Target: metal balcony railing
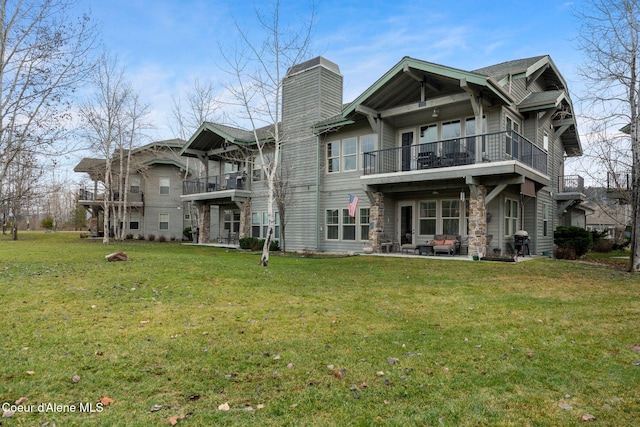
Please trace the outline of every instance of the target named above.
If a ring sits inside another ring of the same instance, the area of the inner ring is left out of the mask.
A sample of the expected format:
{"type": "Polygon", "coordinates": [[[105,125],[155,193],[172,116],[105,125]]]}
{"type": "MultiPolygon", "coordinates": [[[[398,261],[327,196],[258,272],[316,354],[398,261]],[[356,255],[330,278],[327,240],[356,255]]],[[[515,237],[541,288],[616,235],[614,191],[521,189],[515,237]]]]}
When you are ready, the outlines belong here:
{"type": "Polygon", "coordinates": [[[584,180],[581,176],[577,175],[567,175],[558,177],[559,181],[558,190],[562,193],[584,193],[584,180]]]}
{"type": "Polygon", "coordinates": [[[243,172],[232,172],[224,175],[224,179],[222,179],[218,176],[211,176],[188,180],[183,180],[183,195],[205,193],[228,190],[245,190],[247,177],[243,172]]]}
{"type": "Polygon", "coordinates": [[[415,170],[439,168],[508,160],[515,160],[547,175],[547,153],[543,150],[516,132],[512,131],[500,132],[466,137],[374,151],[364,154],[364,175],[392,173],[415,170]]]}
{"type": "Polygon", "coordinates": [[[632,176],[630,172],[607,172],[607,189],[610,191],[629,191],[632,187],[632,176]]]}

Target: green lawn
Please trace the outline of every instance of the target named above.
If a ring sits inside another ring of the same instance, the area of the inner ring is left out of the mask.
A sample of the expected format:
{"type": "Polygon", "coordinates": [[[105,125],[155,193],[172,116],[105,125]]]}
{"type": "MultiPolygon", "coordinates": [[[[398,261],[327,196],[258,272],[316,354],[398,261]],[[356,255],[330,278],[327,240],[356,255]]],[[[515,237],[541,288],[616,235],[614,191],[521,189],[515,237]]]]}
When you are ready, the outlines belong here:
{"type": "Polygon", "coordinates": [[[19,412],[0,420],[0,426],[33,425],[95,426],[202,425],[470,425],[583,425],[582,415],[593,414],[592,425],[632,425],[640,420],[640,278],[615,269],[581,263],[541,259],[516,264],[441,260],[430,258],[352,257],[319,259],[272,256],[268,269],[258,266],[259,255],[213,248],[133,241],[105,246],[100,241],[81,239],[74,233],[21,233],[19,242],[0,238],[0,331],[0,402],[11,405],[25,396],[36,412],[19,412]],[[104,255],[122,249],[132,258],[129,262],[106,263],[104,255]],[[66,405],[67,412],[37,411],[39,404],[66,405]],[[102,412],[87,413],[88,404],[102,412]],[[102,399],[108,406],[96,405],[102,399]]]}

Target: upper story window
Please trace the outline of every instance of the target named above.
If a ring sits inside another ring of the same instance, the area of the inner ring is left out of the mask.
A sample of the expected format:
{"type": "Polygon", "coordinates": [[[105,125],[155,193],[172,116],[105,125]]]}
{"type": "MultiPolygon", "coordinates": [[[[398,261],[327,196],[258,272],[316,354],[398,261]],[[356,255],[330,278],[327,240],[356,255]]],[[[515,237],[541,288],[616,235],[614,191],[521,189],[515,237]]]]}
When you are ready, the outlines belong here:
{"type": "Polygon", "coordinates": [[[442,140],[455,139],[461,137],[461,124],[459,120],[455,120],[457,121],[453,121],[442,123],[442,140]]]}
{"type": "Polygon", "coordinates": [[[364,161],[360,160],[364,153],[370,152],[376,150],[376,139],[374,134],[357,137],[346,138],[342,140],[327,142],[327,172],[329,173],[357,171],[360,168],[365,169],[364,161]]]}
{"type": "Polygon", "coordinates": [[[169,195],[170,193],[170,178],[166,177],[160,177],[159,180],[159,194],[164,195],[169,195]]]}
{"type": "Polygon", "coordinates": [[[262,160],[261,156],[256,156],[253,161],[252,172],[252,182],[258,182],[266,179],[266,173],[265,169],[266,167],[262,160]]]}
{"type": "Polygon", "coordinates": [[[357,169],[357,138],[350,138],[342,141],[342,145],[343,169],[345,171],[352,171],[357,169]]]}
{"type": "Polygon", "coordinates": [[[133,194],[139,194],[140,192],[140,177],[138,176],[131,176],[130,179],[130,192],[133,194]]]}
{"type": "Polygon", "coordinates": [[[340,140],[335,142],[331,142],[327,144],[327,170],[329,173],[338,172],[340,171],[340,140]]]}
{"type": "Polygon", "coordinates": [[[546,151],[550,150],[549,149],[549,135],[545,132],[543,136],[543,149],[546,151]]]}

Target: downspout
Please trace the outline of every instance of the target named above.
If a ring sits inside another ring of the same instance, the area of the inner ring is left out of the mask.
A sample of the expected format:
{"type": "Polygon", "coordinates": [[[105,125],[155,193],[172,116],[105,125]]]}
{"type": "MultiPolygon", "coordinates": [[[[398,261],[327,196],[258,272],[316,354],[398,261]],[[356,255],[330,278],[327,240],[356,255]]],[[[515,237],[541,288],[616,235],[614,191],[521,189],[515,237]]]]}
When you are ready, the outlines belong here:
{"type": "Polygon", "coordinates": [[[316,183],[315,202],[316,206],[315,211],[316,236],[315,241],[315,249],[318,250],[319,248],[320,231],[319,218],[319,202],[320,170],[320,165],[321,143],[321,139],[320,134],[316,135],[317,141],[316,178],[316,183]]]}

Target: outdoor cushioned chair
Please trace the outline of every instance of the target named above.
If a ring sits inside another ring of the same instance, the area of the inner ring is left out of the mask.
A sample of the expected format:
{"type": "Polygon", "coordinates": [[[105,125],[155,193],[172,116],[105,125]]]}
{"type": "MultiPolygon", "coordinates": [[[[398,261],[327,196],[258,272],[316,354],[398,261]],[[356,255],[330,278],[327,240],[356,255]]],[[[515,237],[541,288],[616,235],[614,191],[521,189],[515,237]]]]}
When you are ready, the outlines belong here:
{"type": "Polygon", "coordinates": [[[428,242],[428,245],[433,246],[433,254],[441,253],[445,253],[449,255],[454,255],[459,252],[460,244],[460,236],[456,235],[447,235],[442,234],[438,235],[434,235],[434,238],[428,242]]]}

